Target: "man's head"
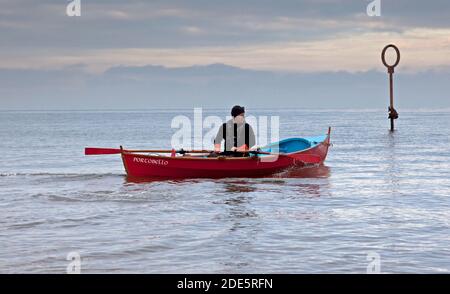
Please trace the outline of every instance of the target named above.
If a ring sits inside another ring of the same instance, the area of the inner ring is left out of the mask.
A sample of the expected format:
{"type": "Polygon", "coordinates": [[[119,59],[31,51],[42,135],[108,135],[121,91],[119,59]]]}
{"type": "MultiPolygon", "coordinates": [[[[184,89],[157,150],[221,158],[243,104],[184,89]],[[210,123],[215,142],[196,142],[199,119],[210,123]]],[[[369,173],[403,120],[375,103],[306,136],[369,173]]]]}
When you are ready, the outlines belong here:
{"type": "Polygon", "coordinates": [[[245,116],[245,108],[238,105],[237,105],[233,107],[231,111],[231,115],[232,115],[235,122],[238,123],[243,123],[245,119],[244,114],[245,116]]]}

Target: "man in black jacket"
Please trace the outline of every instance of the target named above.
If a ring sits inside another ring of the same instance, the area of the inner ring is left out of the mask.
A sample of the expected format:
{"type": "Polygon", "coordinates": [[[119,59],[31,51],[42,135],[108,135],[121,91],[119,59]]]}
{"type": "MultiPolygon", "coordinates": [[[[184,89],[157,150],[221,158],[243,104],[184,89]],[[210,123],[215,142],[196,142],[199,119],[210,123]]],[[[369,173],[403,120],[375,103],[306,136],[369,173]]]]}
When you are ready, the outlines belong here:
{"type": "Polygon", "coordinates": [[[225,155],[243,156],[242,151],[246,151],[253,147],[256,144],[254,132],[252,128],[249,124],[245,122],[245,110],[243,106],[235,105],[231,111],[232,119],[222,125],[219,130],[214,141],[215,151],[216,153],[220,153],[222,140],[225,140],[224,147],[224,151],[225,155]]]}

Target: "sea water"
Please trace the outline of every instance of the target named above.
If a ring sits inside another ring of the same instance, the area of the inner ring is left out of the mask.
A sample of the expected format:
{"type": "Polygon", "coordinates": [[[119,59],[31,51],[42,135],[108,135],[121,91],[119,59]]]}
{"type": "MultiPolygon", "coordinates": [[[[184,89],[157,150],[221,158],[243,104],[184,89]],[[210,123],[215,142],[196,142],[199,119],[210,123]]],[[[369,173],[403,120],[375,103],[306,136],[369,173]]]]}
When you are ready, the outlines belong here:
{"type": "MultiPolygon", "coordinates": [[[[140,182],[128,181],[119,155],[84,157],[84,147],[169,148],[175,130],[171,128],[171,120],[178,115],[192,116],[193,109],[133,111],[0,111],[0,273],[67,273],[75,259],[80,273],[365,273],[369,271],[392,273],[450,273],[450,110],[400,110],[395,133],[390,133],[386,110],[361,110],[249,109],[248,114],[257,116],[279,116],[281,138],[320,135],[326,133],[328,126],[332,127],[332,146],[324,166],[302,171],[295,177],[204,179],[140,182]]],[[[228,116],[228,109],[205,110],[205,115],[228,116]]]]}

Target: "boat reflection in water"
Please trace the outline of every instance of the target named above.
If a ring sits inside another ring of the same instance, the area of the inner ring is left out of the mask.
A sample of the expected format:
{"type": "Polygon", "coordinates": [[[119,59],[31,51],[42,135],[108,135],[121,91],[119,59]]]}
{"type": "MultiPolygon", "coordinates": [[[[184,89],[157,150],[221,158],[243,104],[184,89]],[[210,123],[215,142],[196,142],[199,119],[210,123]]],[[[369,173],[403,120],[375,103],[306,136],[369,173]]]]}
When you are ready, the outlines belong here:
{"type": "Polygon", "coordinates": [[[232,195],[236,194],[241,195],[258,191],[257,185],[259,186],[262,193],[267,192],[268,185],[272,186],[273,190],[281,191],[285,185],[289,185],[289,189],[295,188],[299,193],[297,194],[301,196],[320,197],[323,193],[324,188],[328,184],[320,183],[291,181],[291,179],[327,179],[330,175],[330,168],[325,165],[318,166],[305,168],[293,168],[278,174],[259,179],[248,178],[244,179],[237,179],[230,181],[229,180],[225,181],[225,193],[232,195]]]}

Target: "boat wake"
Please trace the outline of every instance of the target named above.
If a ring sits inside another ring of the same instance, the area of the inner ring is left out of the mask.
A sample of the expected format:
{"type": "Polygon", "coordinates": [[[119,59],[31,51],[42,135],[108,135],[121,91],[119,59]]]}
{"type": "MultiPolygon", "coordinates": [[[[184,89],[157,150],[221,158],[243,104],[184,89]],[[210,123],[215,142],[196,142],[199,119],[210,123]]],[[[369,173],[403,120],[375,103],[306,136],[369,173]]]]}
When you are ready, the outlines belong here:
{"type": "Polygon", "coordinates": [[[40,172],[32,173],[34,172],[28,173],[22,173],[6,172],[4,173],[0,173],[0,177],[51,177],[55,178],[86,179],[103,178],[108,177],[124,177],[124,174],[116,173],[56,173],[40,172]]]}
{"type": "Polygon", "coordinates": [[[275,174],[270,177],[274,178],[325,178],[329,177],[330,173],[330,169],[328,166],[322,165],[313,165],[315,166],[303,167],[301,168],[297,167],[293,167],[279,173],[275,174]]]}
{"type": "MultiPolygon", "coordinates": [[[[124,174],[120,173],[64,173],[58,172],[54,173],[46,172],[32,172],[26,173],[8,172],[0,173],[0,177],[9,177],[7,178],[21,177],[35,179],[42,178],[56,181],[63,180],[61,181],[70,180],[77,181],[101,179],[112,178],[125,178],[126,182],[135,183],[143,183],[156,181],[183,182],[189,179],[180,179],[176,180],[172,179],[153,178],[138,178],[128,177],[124,174]]],[[[266,176],[262,178],[325,178],[329,176],[330,172],[329,167],[323,165],[304,167],[293,167],[276,174],[266,176]]],[[[190,180],[196,180],[194,178],[190,180]]]]}

